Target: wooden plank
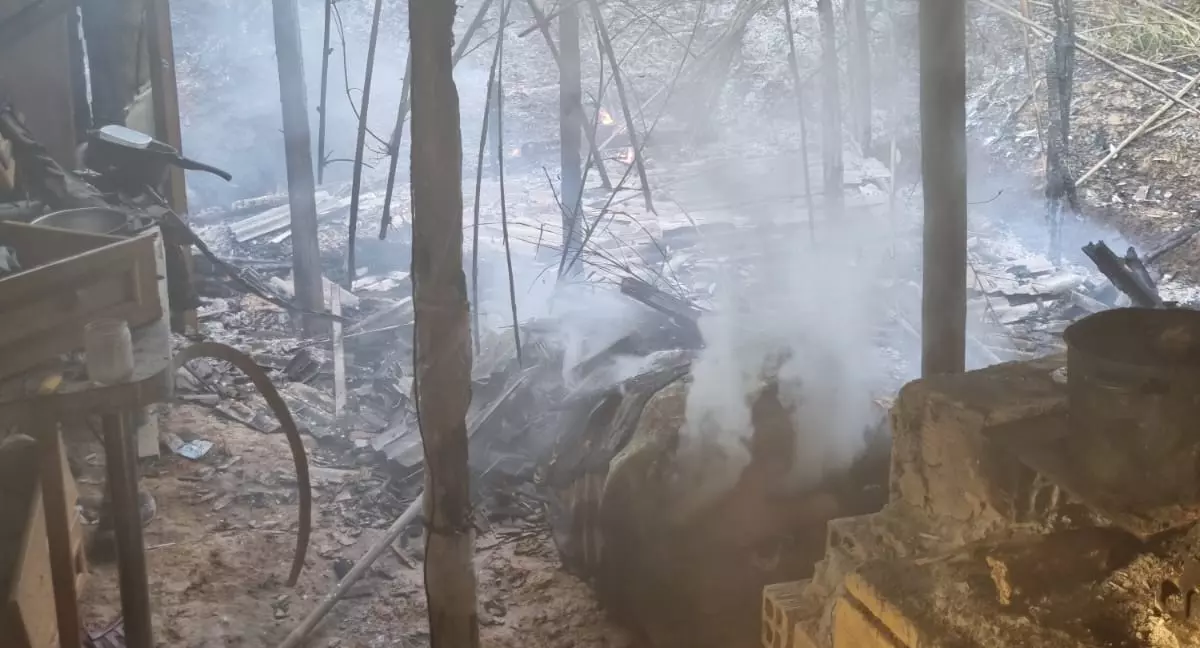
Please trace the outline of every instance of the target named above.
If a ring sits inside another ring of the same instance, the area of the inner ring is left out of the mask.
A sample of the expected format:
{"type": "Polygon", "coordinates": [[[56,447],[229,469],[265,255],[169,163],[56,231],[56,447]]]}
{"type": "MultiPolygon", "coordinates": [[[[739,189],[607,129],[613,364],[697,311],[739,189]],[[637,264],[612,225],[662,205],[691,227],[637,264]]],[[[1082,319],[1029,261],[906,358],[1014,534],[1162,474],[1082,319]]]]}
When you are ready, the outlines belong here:
{"type": "Polygon", "coordinates": [[[50,561],[51,577],[54,587],[54,595],[58,632],[58,645],[62,648],[81,648],[80,611],[76,586],[75,559],[70,535],[72,520],[68,513],[65,467],[62,460],[63,454],[62,441],[57,422],[46,416],[40,420],[37,440],[39,449],[42,496],[50,561]]]}

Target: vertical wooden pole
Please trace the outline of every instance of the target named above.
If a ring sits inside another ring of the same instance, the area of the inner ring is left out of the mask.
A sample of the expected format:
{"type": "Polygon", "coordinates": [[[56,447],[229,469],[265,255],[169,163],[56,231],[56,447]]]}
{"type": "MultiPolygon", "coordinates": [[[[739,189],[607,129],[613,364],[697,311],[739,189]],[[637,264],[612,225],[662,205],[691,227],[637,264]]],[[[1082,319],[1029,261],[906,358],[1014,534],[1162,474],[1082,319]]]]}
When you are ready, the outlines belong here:
{"type": "Polygon", "coordinates": [[[843,214],[843,178],[842,123],[839,81],[839,68],[836,37],[836,26],[832,0],[818,0],[817,5],[821,32],[822,54],[822,145],[824,180],[824,215],[826,219],[837,219],[843,214]]]}
{"type": "MultiPolygon", "coordinates": [[[[150,28],[147,43],[149,52],[155,137],[170,145],[179,151],[183,152],[172,34],[170,20],[170,0],[148,0],[147,5],[147,24],[150,28]]],[[[172,165],[169,172],[167,196],[171,208],[182,217],[187,212],[186,184],[183,170],[172,165]]]]}
{"type": "Polygon", "coordinates": [[[922,306],[922,375],[962,372],[965,366],[966,320],[966,249],[967,237],[965,0],[924,0],[919,9],[920,77],[920,110],[924,212],[922,306]]]}
{"type": "Polygon", "coordinates": [[[425,576],[431,648],[478,648],[479,642],[468,453],[466,414],[470,399],[471,349],[468,301],[462,259],[463,236],[462,160],[459,100],[454,80],[452,55],[455,0],[409,0],[409,22],[412,63],[411,177],[413,212],[412,279],[414,286],[415,330],[415,368],[418,418],[423,442],[426,471],[425,510],[427,533],[425,576]]]}
{"type": "Polygon", "coordinates": [[[561,177],[560,197],[562,204],[563,250],[570,257],[574,255],[578,237],[578,209],[582,187],[581,135],[585,127],[582,106],[581,61],[579,19],[576,3],[566,2],[559,13],[560,131],[561,165],[560,169],[561,177]]]}
{"type": "MultiPolygon", "coordinates": [[[[295,293],[300,307],[312,311],[323,311],[324,305],[310,133],[308,117],[297,0],[272,0],[284,138],[292,238],[295,293]]],[[[310,336],[321,334],[325,321],[307,315],[303,320],[304,334],[310,336]]]]}

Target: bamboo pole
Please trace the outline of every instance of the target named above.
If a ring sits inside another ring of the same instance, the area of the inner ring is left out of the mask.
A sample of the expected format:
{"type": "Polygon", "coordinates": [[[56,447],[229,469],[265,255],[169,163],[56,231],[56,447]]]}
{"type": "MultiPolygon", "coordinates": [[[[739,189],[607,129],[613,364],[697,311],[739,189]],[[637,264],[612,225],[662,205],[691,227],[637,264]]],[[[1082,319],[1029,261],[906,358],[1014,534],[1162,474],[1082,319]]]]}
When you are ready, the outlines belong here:
{"type": "Polygon", "coordinates": [[[324,0],[324,15],[322,61],[318,115],[318,142],[317,185],[323,184],[323,175],[326,162],[326,153],[325,148],[327,117],[327,98],[329,59],[332,52],[330,45],[331,35],[332,9],[333,0],[324,0]]]}
{"type": "Polygon", "coordinates": [[[359,124],[353,170],[347,246],[347,271],[344,285],[347,290],[352,290],[357,268],[356,266],[355,251],[364,152],[368,123],[369,106],[372,84],[374,62],[383,0],[375,0],[371,28],[369,36],[367,56],[359,118],[359,124]]]}

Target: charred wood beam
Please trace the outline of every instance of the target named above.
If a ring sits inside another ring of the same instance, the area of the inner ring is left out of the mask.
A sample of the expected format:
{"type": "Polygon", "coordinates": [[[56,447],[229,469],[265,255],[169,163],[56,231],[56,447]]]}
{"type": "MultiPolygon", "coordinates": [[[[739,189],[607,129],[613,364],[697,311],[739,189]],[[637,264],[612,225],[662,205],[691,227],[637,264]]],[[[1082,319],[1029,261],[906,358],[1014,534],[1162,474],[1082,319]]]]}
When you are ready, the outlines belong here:
{"type": "Polygon", "coordinates": [[[965,367],[967,291],[966,287],[967,241],[965,0],[928,0],[920,3],[919,14],[921,155],[924,196],[922,311],[922,375],[963,372],[965,367]]]}
{"type": "Polygon", "coordinates": [[[1161,308],[1164,304],[1152,279],[1134,250],[1130,248],[1124,259],[1116,255],[1102,240],[1083,246],[1083,251],[1118,290],[1127,295],[1135,306],[1147,308],[1161,308]]]}
{"type": "Polygon", "coordinates": [[[643,281],[634,277],[625,277],[621,283],[620,289],[623,294],[667,316],[674,325],[680,330],[682,339],[680,342],[687,348],[700,348],[704,343],[698,324],[700,316],[705,313],[705,310],[687,301],[666,293],[643,281]]]}

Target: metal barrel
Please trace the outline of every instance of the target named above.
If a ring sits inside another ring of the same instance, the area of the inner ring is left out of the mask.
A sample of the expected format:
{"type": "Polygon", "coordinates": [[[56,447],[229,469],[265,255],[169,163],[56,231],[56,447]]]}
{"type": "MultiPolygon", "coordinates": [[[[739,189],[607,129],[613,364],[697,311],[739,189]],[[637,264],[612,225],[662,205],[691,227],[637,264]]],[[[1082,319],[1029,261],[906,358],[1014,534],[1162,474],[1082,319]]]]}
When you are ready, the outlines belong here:
{"type": "Polygon", "coordinates": [[[1200,311],[1126,308],[1100,312],[1072,324],[1064,333],[1068,351],[1068,384],[1072,459],[1079,474],[1128,506],[1149,507],[1195,502],[1200,494],[1200,311]]]}

